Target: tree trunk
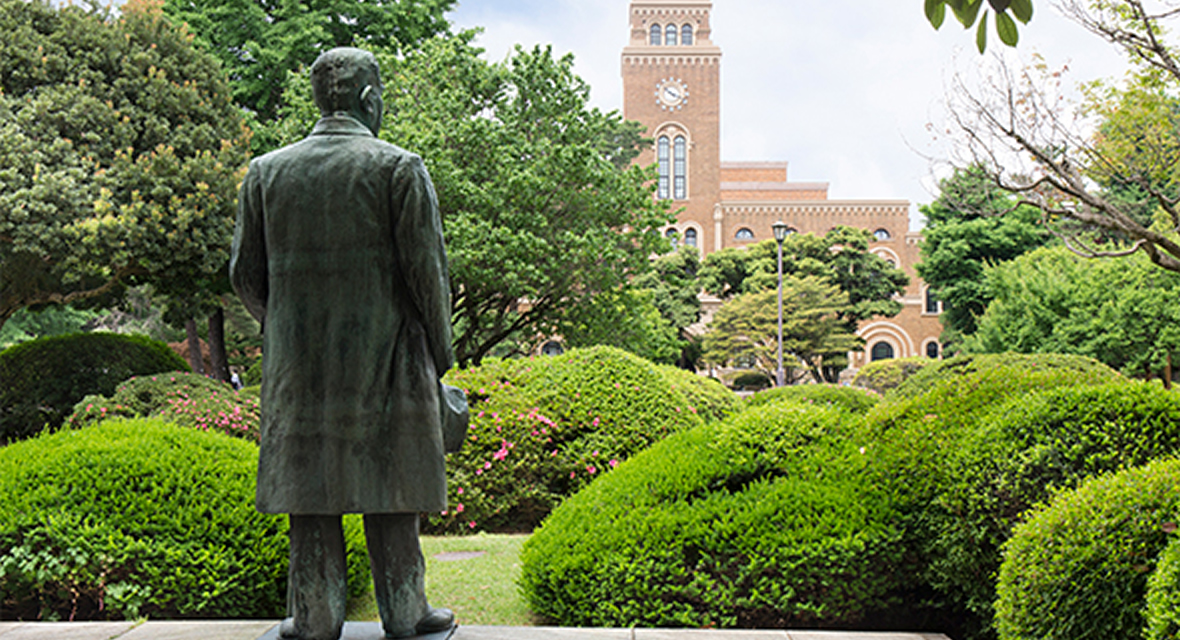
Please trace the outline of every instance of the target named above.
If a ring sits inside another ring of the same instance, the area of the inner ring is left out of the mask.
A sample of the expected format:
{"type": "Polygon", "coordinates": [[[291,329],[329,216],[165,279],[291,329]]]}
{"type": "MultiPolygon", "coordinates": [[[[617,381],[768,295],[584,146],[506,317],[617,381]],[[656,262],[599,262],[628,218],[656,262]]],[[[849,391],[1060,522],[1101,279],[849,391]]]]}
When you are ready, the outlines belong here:
{"type": "Polygon", "coordinates": [[[194,319],[190,318],[186,321],[185,326],[189,356],[189,362],[194,373],[205,375],[203,360],[200,347],[200,342],[196,323],[194,319]]]}
{"type": "Polygon", "coordinates": [[[1167,354],[1165,372],[1163,380],[1165,389],[1170,390],[1172,386],[1173,366],[1171,353],[1167,354]]]}
{"type": "Polygon", "coordinates": [[[230,377],[224,335],[225,316],[223,307],[219,305],[209,317],[208,324],[208,341],[211,354],[211,377],[229,383],[230,377]]]}

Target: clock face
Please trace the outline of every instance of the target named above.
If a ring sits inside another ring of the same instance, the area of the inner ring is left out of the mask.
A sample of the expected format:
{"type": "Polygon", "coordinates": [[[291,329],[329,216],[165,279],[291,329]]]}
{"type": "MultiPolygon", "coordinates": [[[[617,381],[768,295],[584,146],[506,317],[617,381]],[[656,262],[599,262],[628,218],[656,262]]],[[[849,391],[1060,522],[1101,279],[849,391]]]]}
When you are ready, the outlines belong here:
{"type": "Polygon", "coordinates": [[[675,78],[668,78],[658,82],[655,93],[657,105],[666,110],[673,110],[682,108],[686,102],[688,97],[688,90],[683,81],[675,78]]]}

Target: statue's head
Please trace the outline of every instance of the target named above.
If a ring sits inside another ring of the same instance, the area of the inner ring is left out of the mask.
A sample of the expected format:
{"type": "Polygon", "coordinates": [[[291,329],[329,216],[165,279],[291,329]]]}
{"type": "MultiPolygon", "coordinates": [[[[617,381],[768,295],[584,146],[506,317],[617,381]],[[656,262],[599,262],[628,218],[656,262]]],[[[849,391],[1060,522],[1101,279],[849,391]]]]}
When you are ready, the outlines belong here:
{"type": "Polygon", "coordinates": [[[350,47],[341,47],[332,49],[320,55],[311,67],[311,81],[314,100],[323,115],[346,114],[362,122],[376,135],[380,127],[384,108],[381,96],[382,86],[378,64],[375,57],[370,52],[350,47]]]}

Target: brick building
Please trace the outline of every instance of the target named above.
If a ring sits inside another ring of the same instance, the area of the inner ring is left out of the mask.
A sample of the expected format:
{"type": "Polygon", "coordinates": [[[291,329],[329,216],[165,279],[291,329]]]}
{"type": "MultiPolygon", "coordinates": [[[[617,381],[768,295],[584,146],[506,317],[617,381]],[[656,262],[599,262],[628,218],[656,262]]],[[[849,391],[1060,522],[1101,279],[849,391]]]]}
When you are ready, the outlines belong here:
{"type": "MultiPolygon", "coordinates": [[[[772,224],[781,219],[797,232],[821,234],[840,224],[873,230],[876,239],[870,249],[908,273],[912,281],[901,300],[905,309],[893,318],[873,318],[862,323],[857,333],[866,340],[865,353],[852,354],[851,367],[858,367],[868,360],[919,355],[940,356],[938,305],[912,267],[919,257],[920,234],[909,232],[909,202],[902,200],[829,200],[827,183],[789,182],[786,162],[730,162],[720,160],[720,80],[722,51],[713,41],[710,20],[713,0],[633,0],[630,7],[630,41],[623,51],[624,117],[643,123],[655,144],[636,161],[645,165],[659,162],[660,174],[657,197],[673,200],[675,208],[682,208],[677,224],[665,232],[701,250],[702,255],[728,247],[743,246],[772,238],[772,224]]],[[[704,306],[708,318],[721,301],[705,297],[704,306]]]]}

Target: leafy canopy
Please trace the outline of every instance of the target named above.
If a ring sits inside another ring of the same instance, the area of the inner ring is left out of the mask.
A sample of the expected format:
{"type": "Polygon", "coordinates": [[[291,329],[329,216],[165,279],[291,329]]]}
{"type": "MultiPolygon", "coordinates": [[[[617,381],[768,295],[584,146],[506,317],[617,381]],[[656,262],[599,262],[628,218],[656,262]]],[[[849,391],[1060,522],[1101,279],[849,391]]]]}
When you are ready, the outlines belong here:
{"type": "Polygon", "coordinates": [[[246,160],[247,135],[214,59],[192,47],[191,38],[162,19],[159,8],[147,0],[125,3],[120,20],[75,7],[56,8],[39,0],[0,0],[0,134],[0,325],[19,309],[94,298],[134,275],[163,281],[212,274],[224,264],[232,231],[238,172],[246,160]]]}
{"type": "Polygon", "coordinates": [[[928,20],[935,29],[941,28],[946,16],[946,10],[949,5],[956,19],[967,29],[977,24],[976,31],[976,45],[981,55],[986,49],[987,39],[988,7],[993,15],[997,35],[1005,45],[1015,46],[1019,38],[1019,32],[1016,21],[1026,25],[1031,19],[1033,14],[1033,0],[988,0],[986,9],[983,0],[925,0],[925,13],[928,20]]]}

